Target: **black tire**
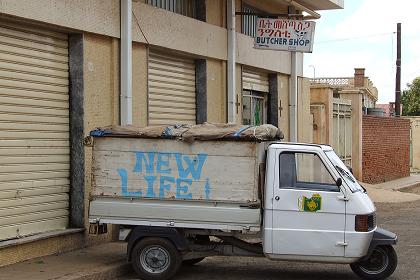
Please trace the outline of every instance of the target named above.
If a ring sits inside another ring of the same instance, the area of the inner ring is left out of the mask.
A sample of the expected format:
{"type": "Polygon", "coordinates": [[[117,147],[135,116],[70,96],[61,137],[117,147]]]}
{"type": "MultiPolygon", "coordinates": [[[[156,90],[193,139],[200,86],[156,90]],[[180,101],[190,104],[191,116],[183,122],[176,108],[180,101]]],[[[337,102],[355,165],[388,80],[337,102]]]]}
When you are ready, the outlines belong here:
{"type": "Polygon", "coordinates": [[[395,270],[397,266],[397,255],[393,247],[389,245],[384,246],[377,246],[373,251],[369,259],[351,264],[350,266],[354,273],[358,275],[361,279],[377,280],[384,279],[388,278],[395,270]]]}
{"type": "Polygon", "coordinates": [[[200,262],[206,258],[203,257],[201,258],[197,258],[193,259],[183,260],[183,265],[191,266],[196,264],[200,262]]]}
{"type": "Polygon", "coordinates": [[[182,263],[182,257],[180,253],[173,244],[172,242],[164,238],[143,238],[132,248],[131,259],[132,267],[142,280],[165,280],[169,279],[175,275],[179,269],[182,263]]]}

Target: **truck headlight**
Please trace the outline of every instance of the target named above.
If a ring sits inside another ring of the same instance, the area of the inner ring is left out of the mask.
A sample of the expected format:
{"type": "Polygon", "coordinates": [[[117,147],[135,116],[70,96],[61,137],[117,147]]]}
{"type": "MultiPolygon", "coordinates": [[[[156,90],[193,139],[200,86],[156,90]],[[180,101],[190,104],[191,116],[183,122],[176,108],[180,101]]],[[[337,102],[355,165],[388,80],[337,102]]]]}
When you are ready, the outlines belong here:
{"type": "Polygon", "coordinates": [[[371,213],[373,214],[363,215],[356,215],[355,218],[355,231],[360,232],[368,232],[372,230],[376,227],[376,213],[371,213]]]}

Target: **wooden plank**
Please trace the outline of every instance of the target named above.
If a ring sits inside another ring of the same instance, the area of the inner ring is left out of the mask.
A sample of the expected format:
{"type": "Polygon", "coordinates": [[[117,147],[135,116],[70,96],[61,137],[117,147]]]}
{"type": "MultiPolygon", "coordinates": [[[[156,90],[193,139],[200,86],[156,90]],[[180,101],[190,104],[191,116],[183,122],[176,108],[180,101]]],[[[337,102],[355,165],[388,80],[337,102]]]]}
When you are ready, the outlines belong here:
{"type": "Polygon", "coordinates": [[[94,152],[99,151],[131,152],[142,151],[154,151],[179,152],[185,154],[193,154],[204,153],[215,156],[219,155],[230,156],[256,157],[257,146],[264,145],[264,143],[237,141],[196,141],[192,143],[187,143],[182,141],[178,141],[166,139],[119,138],[108,137],[107,138],[94,138],[94,152]]]}
{"type": "Polygon", "coordinates": [[[257,201],[258,173],[256,149],[257,143],[243,142],[204,142],[189,144],[177,141],[156,139],[128,139],[104,138],[95,143],[93,168],[94,186],[92,193],[95,196],[111,196],[146,197],[150,198],[200,200],[240,202],[257,201]],[[118,141],[123,140],[124,144],[118,141]]]}

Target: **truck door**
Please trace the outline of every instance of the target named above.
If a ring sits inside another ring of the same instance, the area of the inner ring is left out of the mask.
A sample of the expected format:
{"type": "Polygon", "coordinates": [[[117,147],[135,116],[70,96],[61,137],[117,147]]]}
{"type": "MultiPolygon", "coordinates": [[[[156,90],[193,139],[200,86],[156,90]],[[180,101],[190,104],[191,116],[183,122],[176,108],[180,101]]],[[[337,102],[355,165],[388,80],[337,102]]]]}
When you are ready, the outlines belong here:
{"type": "Polygon", "coordinates": [[[345,235],[345,201],[340,198],[343,194],[322,159],[322,155],[315,152],[291,151],[283,151],[279,150],[276,154],[276,168],[274,184],[272,209],[273,243],[273,257],[286,259],[301,256],[310,256],[317,261],[317,256],[334,257],[344,257],[345,235]]]}

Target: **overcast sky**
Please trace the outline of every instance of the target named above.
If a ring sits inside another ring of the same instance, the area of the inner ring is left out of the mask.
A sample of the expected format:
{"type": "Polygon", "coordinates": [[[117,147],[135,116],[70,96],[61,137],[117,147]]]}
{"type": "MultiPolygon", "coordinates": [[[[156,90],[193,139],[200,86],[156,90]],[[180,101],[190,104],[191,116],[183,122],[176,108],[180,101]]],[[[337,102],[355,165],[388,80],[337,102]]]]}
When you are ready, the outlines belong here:
{"type": "Polygon", "coordinates": [[[386,103],[390,101],[394,101],[395,89],[396,30],[397,21],[402,23],[402,78],[401,85],[403,90],[415,77],[420,76],[420,2],[411,0],[400,0],[396,1],[386,0],[345,0],[345,9],[322,12],[322,17],[316,23],[314,50],[312,54],[305,54],[304,63],[304,75],[311,78],[314,76],[314,68],[308,65],[314,65],[316,77],[352,77],[354,73],[354,68],[366,68],[366,74],[372,81],[379,91],[379,103],[386,103]]]}

